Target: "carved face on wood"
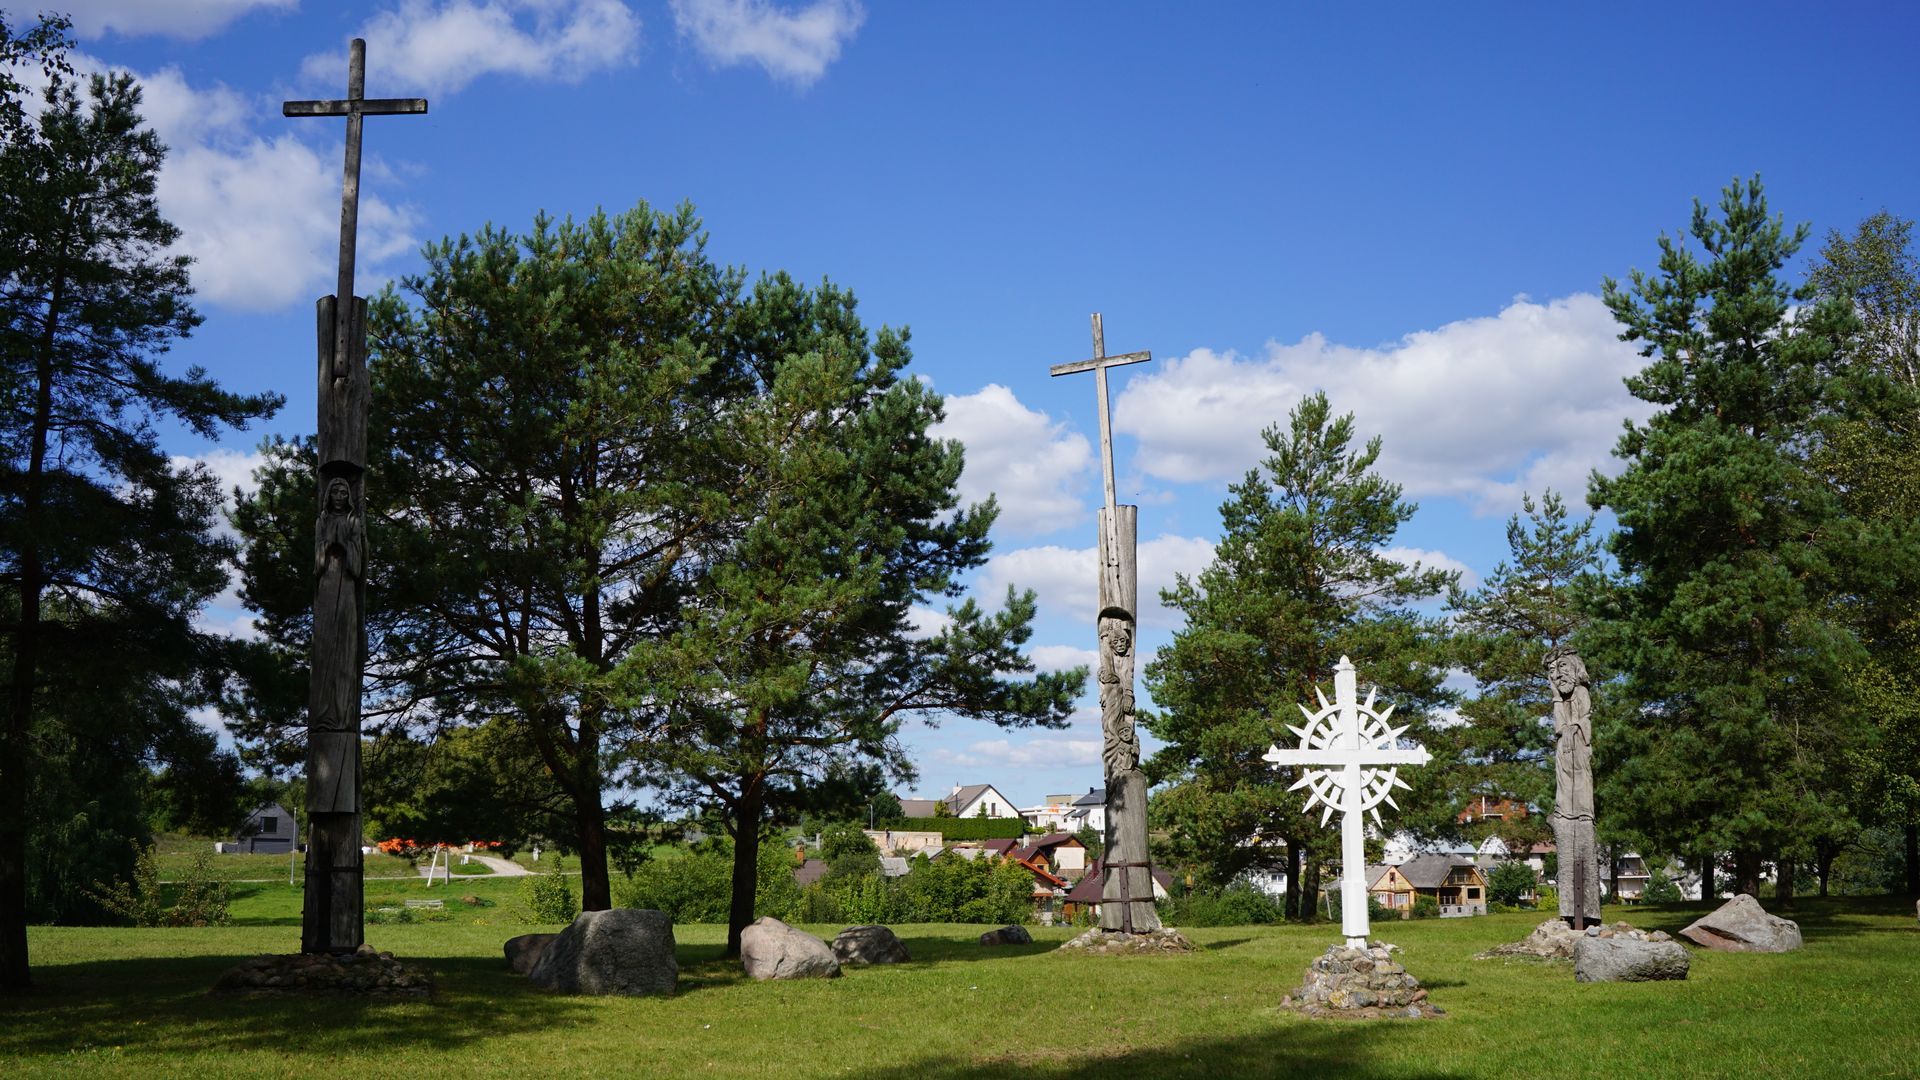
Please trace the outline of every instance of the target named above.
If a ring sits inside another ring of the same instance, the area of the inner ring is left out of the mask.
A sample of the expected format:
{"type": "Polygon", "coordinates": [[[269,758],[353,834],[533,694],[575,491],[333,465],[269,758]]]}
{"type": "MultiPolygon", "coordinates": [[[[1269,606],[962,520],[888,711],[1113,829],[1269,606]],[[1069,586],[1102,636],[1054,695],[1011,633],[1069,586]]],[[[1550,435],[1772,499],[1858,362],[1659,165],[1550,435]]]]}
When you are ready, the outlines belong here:
{"type": "Polygon", "coordinates": [[[1101,620],[1100,638],[1103,645],[1115,657],[1123,657],[1130,654],[1132,642],[1132,629],[1124,620],[1109,617],[1101,620]]]}
{"type": "Polygon", "coordinates": [[[352,509],[351,488],[346,480],[337,477],[329,481],[326,491],[325,510],[330,513],[350,513],[352,509]]]}
{"type": "Polygon", "coordinates": [[[1589,676],[1584,664],[1578,654],[1568,651],[1553,654],[1548,663],[1549,678],[1557,693],[1563,697],[1571,696],[1576,688],[1588,684],[1589,676]]]}

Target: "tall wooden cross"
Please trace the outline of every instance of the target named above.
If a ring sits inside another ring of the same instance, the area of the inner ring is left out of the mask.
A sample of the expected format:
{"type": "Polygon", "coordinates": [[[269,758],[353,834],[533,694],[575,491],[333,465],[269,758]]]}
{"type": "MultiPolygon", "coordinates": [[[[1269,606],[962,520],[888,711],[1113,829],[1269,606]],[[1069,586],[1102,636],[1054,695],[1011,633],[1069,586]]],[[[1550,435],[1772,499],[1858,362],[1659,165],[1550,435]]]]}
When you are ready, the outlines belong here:
{"type": "Polygon", "coordinates": [[[1368,811],[1379,821],[1378,805],[1383,802],[1398,809],[1390,794],[1394,787],[1408,788],[1392,766],[1426,764],[1431,756],[1423,747],[1400,748],[1397,742],[1407,727],[1389,727],[1392,705],[1376,712],[1377,686],[1363,704],[1357,697],[1357,671],[1344,655],[1335,669],[1335,700],[1330,704],[1316,686],[1320,710],[1299,706],[1307,719],[1306,728],[1288,726],[1301,740],[1298,748],[1284,750],[1274,745],[1262,758],[1279,766],[1302,766],[1306,771],[1289,790],[1309,788],[1312,792],[1305,809],[1324,805],[1323,826],[1334,812],[1341,812],[1342,852],[1341,909],[1343,933],[1349,946],[1366,947],[1369,929],[1363,824],[1368,811]]]}
{"type": "Polygon", "coordinates": [[[284,102],[285,117],[344,116],[347,120],[337,292],[317,302],[316,571],[313,631],[310,642],[307,783],[308,838],[301,949],[308,954],[354,952],[364,941],[364,863],[361,855],[360,700],[364,678],[366,548],[364,483],[370,388],[365,361],[365,301],[353,294],[363,116],[426,113],[424,99],[365,99],[364,94],[365,42],[356,38],[351,44],[347,98],[341,100],[284,102]]]}
{"type": "Polygon", "coordinates": [[[1109,356],[1105,354],[1102,315],[1096,312],[1091,315],[1093,355],[1091,359],[1051,366],[1049,375],[1056,377],[1092,370],[1095,375],[1105,513],[1102,519],[1107,557],[1104,561],[1103,574],[1111,575],[1118,572],[1119,547],[1117,535],[1116,492],[1107,373],[1109,368],[1150,361],[1151,351],[1140,351],[1109,356]]]}
{"type": "Polygon", "coordinates": [[[349,342],[355,265],[363,116],[374,115],[425,114],[428,110],[427,99],[365,99],[365,40],[356,38],[351,41],[347,99],[284,101],[283,117],[321,117],[346,116],[347,124],[338,271],[334,365],[335,377],[344,376],[349,357],[349,342]]]}

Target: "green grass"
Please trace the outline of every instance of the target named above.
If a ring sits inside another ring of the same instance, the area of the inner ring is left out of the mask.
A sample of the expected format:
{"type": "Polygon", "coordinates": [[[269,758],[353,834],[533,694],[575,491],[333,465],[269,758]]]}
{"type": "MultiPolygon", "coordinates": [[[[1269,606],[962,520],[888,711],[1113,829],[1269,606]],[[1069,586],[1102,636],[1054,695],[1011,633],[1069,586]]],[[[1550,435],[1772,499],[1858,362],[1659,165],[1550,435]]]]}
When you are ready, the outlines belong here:
{"type": "MultiPolygon", "coordinates": [[[[1798,912],[1807,948],[1787,956],[1695,953],[1686,983],[1576,985],[1567,966],[1472,961],[1473,952],[1523,936],[1540,918],[1532,913],[1381,925],[1448,1015],[1435,1021],[1337,1022],[1303,1020],[1274,1006],[1338,932],[1325,925],[1191,930],[1208,951],[1188,957],[1118,959],[1054,953],[1071,929],[1036,929],[1034,946],[984,950],[973,942],[980,926],[900,926],[915,961],[907,966],[853,970],[837,981],[753,984],[720,955],[723,927],[678,926],[681,992],[671,999],[598,999],[549,996],[504,971],[499,945],[519,931],[497,907],[471,910],[452,923],[369,926],[368,941],[434,968],[442,988],[435,1000],[402,1003],[212,998],[205,992],[224,968],[249,954],[297,947],[291,922],[202,930],[34,929],[30,937],[39,991],[0,1003],[0,1070],[10,1077],[76,1072],[145,1076],[526,1074],[547,1076],[858,1077],[947,1080],[1201,1077],[1212,1080],[1267,1076],[1436,1077],[1913,1076],[1920,1061],[1920,936],[1909,903],[1804,903],[1798,912]]],[[[1678,930],[1703,904],[1619,912],[1642,926],[1678,930]]],[[[266,917],[271,897],[249,897],[249,919],[266,917]]],[[[472,892],[516,882],[475,882],[472,892]]]]}

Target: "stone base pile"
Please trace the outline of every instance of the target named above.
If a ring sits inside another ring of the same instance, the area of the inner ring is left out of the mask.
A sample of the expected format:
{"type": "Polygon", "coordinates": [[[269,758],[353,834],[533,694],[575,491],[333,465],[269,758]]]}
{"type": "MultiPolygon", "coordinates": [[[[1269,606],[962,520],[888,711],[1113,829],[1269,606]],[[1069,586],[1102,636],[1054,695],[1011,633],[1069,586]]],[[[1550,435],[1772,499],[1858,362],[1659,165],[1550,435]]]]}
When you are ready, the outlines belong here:
{"type": "Polygon", "coordinates": [[[363,944],[357,952],[343,955],[318,954],[264,955],[252,958],[223,973],[212,991],[218,994],[268,994],[314,996],[428,997],[435,991],[432,975],[424,968],[401,963],[389,952],[378,952],[363,944]]]}
{"type": "Polygon", "coordinates": [[[1475,955],[1475,959],[1513,958],[1547,960],[1574,960],[1576,943],[1585,935],[1606,939],[1620,938],[1656,942],[1667,942],[1671,937],[1663,931],[1642,932],[1622,920],[1610,926],[1590,927],[1583,931],[1574,930],[1562,919],[1556,917],[1543,922],[1526,938],[1518,942],[1503,944],[1475,955]]]}
{"type": "Polygon", "coordinates": [[[1095,955],[1158,955],[1198,952],[1199,948],[1173,928],[1162,927],[1143,933],[1134,934],[1096,927],[1063,944],[1060,950],[1076,950],[1095,955]]]}
{"type": "Polygon", "coordinates": [[[1444,1015],[1444,1011],[1428,1002],[1428,992],[1392,956],[1397,946],[1371,941],[1365,948],[1336,944],[1308,967],[1302,986],[1281,1000],[1281,1006],[1317,1018],[1383,1019],[1388,1018],[1420,1019],[1444,1015]]]}

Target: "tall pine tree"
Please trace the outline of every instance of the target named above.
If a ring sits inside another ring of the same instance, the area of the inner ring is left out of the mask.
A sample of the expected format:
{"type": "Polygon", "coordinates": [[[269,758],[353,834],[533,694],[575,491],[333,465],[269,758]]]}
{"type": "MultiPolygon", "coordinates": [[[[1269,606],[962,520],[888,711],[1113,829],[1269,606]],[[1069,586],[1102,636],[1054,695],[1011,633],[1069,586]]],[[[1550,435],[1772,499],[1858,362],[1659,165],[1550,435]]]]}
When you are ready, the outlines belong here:
{"type": "Polygon", "coordinates": [[[1633,272],[1629,287],[1608,279],[1604,295],[1627,341],[1639,342],[1649,364],[1626,382],[1632,394],[1660,408],[1645,424],[1630,425],[1615,450],[1627,465],[1617,478],[1592,477],[1590,499],[1619,518],[1610,546],[1625,580],[1607,601],[1594,635],[1606,666],[1622,673],[1633,708],[1599,726],[1596,770],[1635,831],[1658,850],[1701,857],[1731,851],[1739,889],[1757,891],[1763,861],[1777,860],[1783,881],[1844,812],[1833,795],[1845,754],[1864,734],[1845,673],[1862,655],[1856,638],[1831,607],[1862,567],[1873,539],[1806,463],[1818,418],[1850,409],[1854,383],[1837,370],[1856,322],[1845,301],[1821,301],[1783,282],[1779,272],[1808,235],[1770,214],[1758,179],[1726,188],[1716,216],[1696,201],[1689,231],[1704,259],[1679,239],[1662,236],[1656,273],[1633,272]]]}
{"type": "MultiPolygon", "coordinates": [[[[160,368],[159,356],[200,322],[189,303],[188,259],[168,250],[180,234],[160,213],[153,191],[165,148],[139,117],[140,90],[129,76],[93,77],[83,91],[54,64],[39,115],[8,125],[0,160],[0,423],[0,572],[4,577],[8,702],[0,719],[0,990],[27,986],[28,799],[60,788],[35,773],[86,756],[91,783],[100,784],[106,762],[130,771],[207,687],[221,654],[191,626],[195,611],[225,586],[231,545],[215,537],[220,492],[206,469],[174,467],[158,445],[154,421],[169,418],[204,436],[272,414],[280,399],[223,393],[198,367],[172,377],[160,368]],[[163,722],[157,731],[114,711],[163,722]],[[101,723],[98,742],[74,725],[101,723]],[[98,716],[80,705],[83,698],[109,710],[98,716]]],[[[58,52],[58,24],[43,24],[33,49],[58,52]]],[[[9,83],[7,115],[19,114],[9,83]]],[[[0,28],[8,54],[19,44],[0,28]]]]}
{"type": "Polygon", "coordinates": [[[1405,797],[1396,824],[1428,834],[1448,830],[1455,807],[1445,748],[1432,723],[1455,699],[1445,687],[1445,627],[1409,606],[1444,593],[1455,580],[1453,572],[1400,564],[1384,553],[1416,507],[1374,469],[1382,445],[1378,437],[1356,449],[1352,414],[1335,417],[1323,392],[1302,400],[1286,424],[1262,432],[1269,456],[1235,485],[1221,508],[1222,532],[1213,563],[1193,579],[1182,575],[1162,599],[1185,614],[1187,624],[1144,670],[1157,710],[1143,717],[1144,727],[1166,745],[1148,761],[1149,776],[1164,787],[1153,802],[1155,824],[1172,830],[1174,849],[1222,885],[1248,869],[1288,870],[1288,916],[1312,919],[1321,861],[1334,850],[1336,836],[1302,811],[1305,797],[1260,758],[1272,744],[1290,739],[1286,727],[1329,681],[1342,654],[1395,706],[1394,718],[1437,754],[1435,765],[1402,772],[1416,790],[1405,797]]]}

